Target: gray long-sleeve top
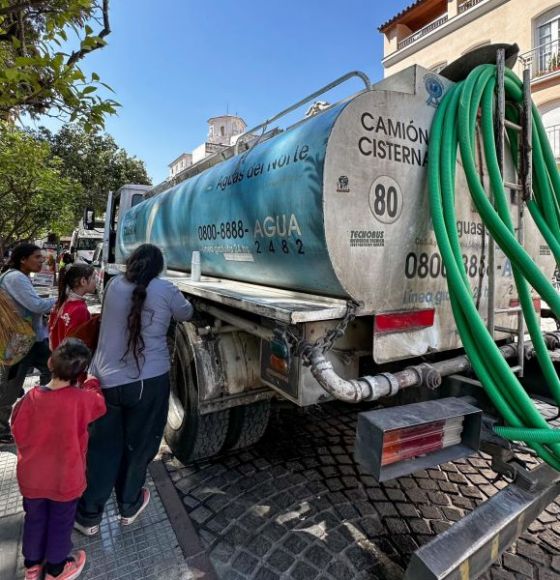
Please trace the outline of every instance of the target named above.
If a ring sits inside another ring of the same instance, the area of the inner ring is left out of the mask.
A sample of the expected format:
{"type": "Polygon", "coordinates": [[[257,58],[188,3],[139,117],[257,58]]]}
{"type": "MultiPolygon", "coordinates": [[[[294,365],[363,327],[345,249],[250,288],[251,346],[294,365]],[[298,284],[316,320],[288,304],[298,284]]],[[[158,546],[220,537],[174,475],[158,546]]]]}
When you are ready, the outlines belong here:
{"type": "Polygon", "coordinates": [[[129,334],[128,329],[128,318],[132,302],[132,293],[135,286],[120,275],[110,282],[105,292],[100,333],[98,346],[89,372],[99,379],[103,389],[124,385],[141,380],[157,377],[169,371],[170,361],[167,339],[167,331],[172,318],[179,322],[186,321],[192,317],[193,308],[175,285],[168,281],[156,278],[151,281],[147,288],[147,295],[143,306],[141,335],[144,341],[143,356],[139,357],[140,371],[131,351],[125,356],[129,334]]]}
{"type": "Polygon", "coordinates": [[[18,270],[12,269],[5,273],[0,280],[0,287],[7,292],[15,303],[22,317],[27,317],[31,316],[33,329],[36,334],[36,341],[41,341],[48,338],[48,329],[43,317],[45,314],[49,313],[56,302],[56,298],[43,298],[39,297],[29,277],[18,270]]]}

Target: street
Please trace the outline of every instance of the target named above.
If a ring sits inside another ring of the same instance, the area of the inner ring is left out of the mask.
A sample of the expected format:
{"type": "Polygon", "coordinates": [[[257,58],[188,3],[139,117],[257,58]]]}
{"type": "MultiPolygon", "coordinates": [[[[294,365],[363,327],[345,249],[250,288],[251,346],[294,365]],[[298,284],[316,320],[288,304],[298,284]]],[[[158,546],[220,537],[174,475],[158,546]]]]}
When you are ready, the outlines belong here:
{"type": "MultiPolygon", "coordinates": [[[[330,403],[303,410],[282,404],[276,407],[264,438],[255,447],[184,467],[167,454],[165,462],[219,578],[226,580],[253,579],[257,580],[329,578],[334,579],[400,579],[411,553],[507,484],[489,468],[488,458],[476,456],[382,484],[362,472],[352,457],[356,417],[356,408],[338,403],[330,403]]],[[[548,507],[484,578],[495,580],[522,578],[551,580],[560,576],[560,502],[555,502],[548,507]]]]}

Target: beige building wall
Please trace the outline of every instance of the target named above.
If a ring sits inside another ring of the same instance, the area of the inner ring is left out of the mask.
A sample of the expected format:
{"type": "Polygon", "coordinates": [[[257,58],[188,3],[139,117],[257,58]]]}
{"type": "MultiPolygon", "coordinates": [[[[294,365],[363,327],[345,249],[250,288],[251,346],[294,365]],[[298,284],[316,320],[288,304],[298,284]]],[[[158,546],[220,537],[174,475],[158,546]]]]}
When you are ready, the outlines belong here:
{"type": "MultiPolygon", "coordinates": [[[[495,43],[518,43],[522,55],[538,47],[537,27],[551,16],[560,15],[560,0],[491,0],[473,1],[470,9],[459,14],[458,7],[464,0],[451,0],[448,4],[447,22],[400,49],[397,43],[413,33],[397,20],[385,30],[384,60],[385,76],[389,76],[414,64],[418,64],[428,69],[439,71],[445,64],[453,61],[467,52],[484,44],[495,43]]],[[[552,51],[558,54],[558,70],[541,74],[535,74],[531,84],[532,96],[542,115],[544,124],[551,132],[549,137],[560,160],[560,31],[558,41],[553,44],[552,51]]],[[[536,68],[538,60],[535,55],[533,62],[536,68]]],[[[522,74],[519,64],[516,73],[522,74]]]]}
{"type": "MultiPolygon", "coordinates": [[[[384,64],[386,77],[414,64],[418,64],[430,69],[444,61],[451,62],[470,50],[483,44],[504,42],[509,43],[518,43],[522,53],[533,49],[534,19],[550,9],[560,5],[559,0],[486,0],[468,11],[450,18],[447,23],[408,47],[397,52],[387,52],[388,44],[392,44],[393,51],[397,47],[396,40],[392,43],[386,42],[384,64]],[[484,5],[487,5],[490,10],[483,13],[484,5]]],[[[395,36],[393,31],[391,37],[395,36]]]]}

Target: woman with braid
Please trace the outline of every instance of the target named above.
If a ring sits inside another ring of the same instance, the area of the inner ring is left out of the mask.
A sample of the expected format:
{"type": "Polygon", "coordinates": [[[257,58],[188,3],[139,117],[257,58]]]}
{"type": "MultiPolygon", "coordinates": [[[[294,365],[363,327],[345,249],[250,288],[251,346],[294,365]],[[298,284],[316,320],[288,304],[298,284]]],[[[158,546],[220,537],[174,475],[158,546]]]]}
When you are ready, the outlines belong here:
{"type": "Polygon", "coordinates": [[[99,377],[108,412],[92,425],[87,461],[87,488],[78,505],[75,528],[85,535],[91,536],[98,533],[105,504],[114,488],[122,525],[131,525],[148,504],[150,497],[149,490],[144,487],[147,467],[157,452],[166,422],[170,387],[169,378],[170,361],[166,335],[172,318],[179,322],[191,319],[193,310],[191,305],[171,282],[158,278],[164,267],[163,255],[155,245],[145,244],[138,247],[127,260],[125,274],[117,276],[106,289],[99,341],[89,373],[99,377]]]}

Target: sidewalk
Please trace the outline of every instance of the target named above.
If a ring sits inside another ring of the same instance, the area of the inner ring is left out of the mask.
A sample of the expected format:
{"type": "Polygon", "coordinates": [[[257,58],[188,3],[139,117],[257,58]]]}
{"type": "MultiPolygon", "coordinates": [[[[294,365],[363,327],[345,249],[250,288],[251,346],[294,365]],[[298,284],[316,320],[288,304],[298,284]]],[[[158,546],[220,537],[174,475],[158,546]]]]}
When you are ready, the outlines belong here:
{"type": "MultiPolygon", "coordinates": [[[[152,499],[148,507],[136,523],[124,529],[118,522],[116,504],[112,498],[108,504],[98,537],[87,538],[74,531],[73,538],[75,548],[85,549],[88,559],[84,571],[80,577],[86,580],[191,580],[200,579],[211,580],[215,576],[207,567],[207,559],[199,547],[197,537],[189,537],[190,523],[180,501],[168,493],[169,486],[156,474],[163,473],[158,469],[152,469],[154,476],[148,474],[147,484],[150,490],[152,499]],[[173,525],[170,520],[168,514],[172,515],[173,525]]],[[[0,580],[10,580],[23,577],[23,559],[21,553],[21,536],[23,521],[22,501],[16,478],[16,446],[1,446],[0,451],[0,580]]]]}

